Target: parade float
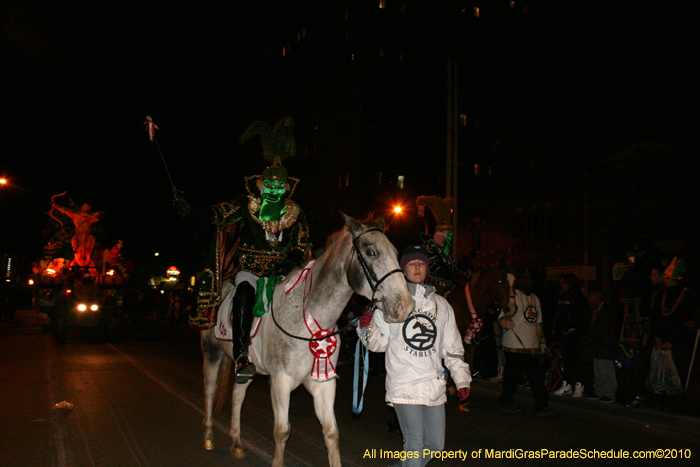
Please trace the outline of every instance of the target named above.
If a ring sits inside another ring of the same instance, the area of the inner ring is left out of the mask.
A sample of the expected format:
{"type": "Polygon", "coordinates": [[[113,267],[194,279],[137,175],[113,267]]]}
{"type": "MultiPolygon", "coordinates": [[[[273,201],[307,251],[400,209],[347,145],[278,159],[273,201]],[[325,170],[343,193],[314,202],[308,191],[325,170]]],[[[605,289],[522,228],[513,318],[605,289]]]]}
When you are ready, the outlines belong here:
{"type": "Polygon", "coordinates": [[[128,284],[129,274],[133,268],[122,256],[121,249],[123,244],[120,240],[111,248],[103,247],[94,225],[99,221],[103,213],[94,211],[85,203],[79,208],[63,193],[52,198],[49,224],[45,234],[47,241],[43,251],[43,258],[35,263],[33,270],[36,289],[36,306],[39,312],[49,316],[53,335],[58,343],[63,343],[70,329],[90,332],[105,340],[114,340],[117,320],[121,317],[124,292],[128,284]],[[56,201],[60,196],[68,199],[56,201]]]}

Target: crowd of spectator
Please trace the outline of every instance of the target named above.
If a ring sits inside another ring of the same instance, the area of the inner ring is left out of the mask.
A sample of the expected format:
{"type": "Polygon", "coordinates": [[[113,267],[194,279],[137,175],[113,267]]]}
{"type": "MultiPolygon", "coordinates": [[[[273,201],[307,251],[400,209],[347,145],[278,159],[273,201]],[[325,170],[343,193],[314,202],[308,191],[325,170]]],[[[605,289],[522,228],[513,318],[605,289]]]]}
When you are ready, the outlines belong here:
{"type": "MultiPolygon", "coordinates": [[[[699,317],[690,279],[690,268],[685,258],[675,257],[666,261],[637,261],[642,255],[632,251],[627,257],[626,273],[607,292],[587,286],[575,274],[567,273],[560,277],[557,290],[550,283],[541,285],[539,289],[544,296],[536,304],[541,310],[545,343],[540,354],[532,322],[530,328],[532,341],[526,346],[515,340],[515,347],[528,347],[530,355],[542,355],[542,363],[549,355],[563,376],[557,388],[550,388],[555,397],[571,396],[610,404],[618,402],[629,408],[644,406],[654,407],[667,411],[682,411],[693,355],[696,351],[699,317]],[[650,385],[649,376],[655,369],[654,353],[666,352],[672,360],[680,382],[679,387],[660,391],[650,385]]],[[[499,350],[506,353],[506,371],[502,381],[498,374],[490,381],[505,384],[502,399],[505,410],[513,411],[510,395],[517,380],[524,386],[533,387],[532,365],[527,365],[521,356],[513,355],[513,337],[509,345],[504,341],[511,329],[521,329],[516,336],[527,331],[523,326],[513,328],[510,320],[499,319],[502,335],[498,336],[499,350]],[[518,374],[507,377],[509,362],[514,366],[515,356],[519,359],[517,364],[518,374]]],[[[543,406],[546,400],[539,390],[541,383],[536,377],[535,405],[543,406]]],[[[527,317],[528,305],[534,299],[528,298],[530,302],[518,305],[518,312],[527,317]]],[[[483,368],[486,375],[497,373],[497,368],[483,368]]],[[[536,366],[537,371],[546,373],[548,365],[536,366]]],[[[516,298],[523,286],[516,286],[516,298]]]]}

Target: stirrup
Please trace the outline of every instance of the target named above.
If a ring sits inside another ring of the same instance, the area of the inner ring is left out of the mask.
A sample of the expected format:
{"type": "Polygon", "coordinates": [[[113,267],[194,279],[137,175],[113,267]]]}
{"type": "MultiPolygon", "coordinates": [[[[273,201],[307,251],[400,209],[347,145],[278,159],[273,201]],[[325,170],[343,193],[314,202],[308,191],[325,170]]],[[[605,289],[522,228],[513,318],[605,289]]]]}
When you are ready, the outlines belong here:
{"type": "Polygon", "coordinates": [[[256,367],[252,362],[247,354],[243,354],[236,360],[235,373],[236,379],[236,383],[243,384],[253,379],[256,373],[256,367]]]}

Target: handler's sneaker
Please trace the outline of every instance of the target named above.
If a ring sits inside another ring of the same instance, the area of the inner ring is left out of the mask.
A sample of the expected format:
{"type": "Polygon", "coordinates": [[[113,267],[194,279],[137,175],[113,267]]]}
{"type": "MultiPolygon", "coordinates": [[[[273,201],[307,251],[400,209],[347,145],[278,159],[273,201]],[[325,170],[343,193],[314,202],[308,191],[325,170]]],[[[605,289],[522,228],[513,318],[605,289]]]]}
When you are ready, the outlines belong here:
{"type": "Polygon", "coordinates": [[[572,386],[565,381],[564,381],[560,387],[559,389],[555,390],[553,394],[557,396],[572,394],[573,390],[572,386]]]}
{"type": "Polygon", "coordinates": [[[584,389],[585,388],[583,384],[578,382],[577,382],[574,389],[573,393],[573,397],[575,398],[579,398],[583,397],[584,389]]]}

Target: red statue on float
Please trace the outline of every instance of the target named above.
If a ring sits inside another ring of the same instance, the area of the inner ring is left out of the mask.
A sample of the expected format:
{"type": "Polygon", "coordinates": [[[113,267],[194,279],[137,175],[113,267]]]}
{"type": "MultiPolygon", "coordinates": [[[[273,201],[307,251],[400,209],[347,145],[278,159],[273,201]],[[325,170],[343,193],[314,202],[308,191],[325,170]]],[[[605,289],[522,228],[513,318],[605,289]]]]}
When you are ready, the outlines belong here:
{"type": "MultiPolygon", "coordinates": [[[[74,258],[69,266],[83,266],[85,267],[94,266],[91,256],[95,243],[95,238],[91,232],[91,228],[92,224],[100,220],[99,213],[92,213],[92,208],[87,204],[83,204],[79,212],[75,210],[61,206],[55,203],[54,198],[61,195],[57,195],[52,198],[52,209],[56,209],[70,218],[74,222],[75,228],[75,233],[71,239],[71,243],[74,254],[74,258]]],[[[59,221],[63,225],[59,219],[53,218],[59,221]]]]}

